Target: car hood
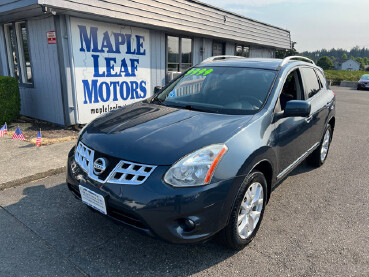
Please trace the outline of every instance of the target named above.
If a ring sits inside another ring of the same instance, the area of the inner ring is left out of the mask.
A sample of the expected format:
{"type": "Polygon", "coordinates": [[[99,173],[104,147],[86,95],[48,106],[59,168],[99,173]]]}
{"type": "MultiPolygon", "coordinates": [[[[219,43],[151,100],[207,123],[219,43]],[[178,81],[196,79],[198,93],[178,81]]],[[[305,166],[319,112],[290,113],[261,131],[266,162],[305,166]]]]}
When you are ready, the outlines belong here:
{"type": "Polygon", "coordinates": [[[210,144],[223,143],[244,127],[251,119],[253,115],[229,115],[209,113],[180,109],[159,105],[140,102],[109,113],[102,116],[91,122],[84,130],[81,136],[81,141],[89,147],[97,151],[117,158],[140,163],[155,165],[171,165],[185,155],[210,144]]]}

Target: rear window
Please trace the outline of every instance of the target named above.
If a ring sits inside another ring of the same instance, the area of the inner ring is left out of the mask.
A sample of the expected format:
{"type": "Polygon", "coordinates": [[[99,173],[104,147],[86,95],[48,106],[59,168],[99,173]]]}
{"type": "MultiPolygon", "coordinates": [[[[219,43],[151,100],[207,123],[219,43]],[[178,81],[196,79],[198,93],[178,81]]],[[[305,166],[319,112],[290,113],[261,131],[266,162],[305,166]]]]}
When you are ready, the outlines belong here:
{"type": "Polygon", "coordinates": [[[275,79],[276,75],[276,71],[259,69],[245,68],[219,67],[200,67],[198,68],[193,68],[159,94],[158,98],[164,105],[171,106],[189,108],[210,112],[214,112],[230,114],[252,114],[257,112],[264,104],[275,79]]]}
{"type": "Polygon", "coordinates": [[[317,78],[317,76],[315,72],[312,68],[302,68],[300,69],[304,83],[304,90],[306,94],[308,97],[309,98],[313,97],[320,89],[321,88],[317,78]]]}

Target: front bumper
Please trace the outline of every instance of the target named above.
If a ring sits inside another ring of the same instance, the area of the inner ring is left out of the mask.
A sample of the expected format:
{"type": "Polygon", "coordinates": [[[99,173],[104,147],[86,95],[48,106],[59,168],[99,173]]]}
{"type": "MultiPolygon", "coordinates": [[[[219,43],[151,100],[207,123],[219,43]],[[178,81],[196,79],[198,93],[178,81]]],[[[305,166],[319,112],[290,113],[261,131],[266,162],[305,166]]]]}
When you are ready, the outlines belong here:
{"type": "Polygon", "coordinates": [[[369,89],[369,83],[358,83],[357,86],[357,88],[364,89],[369,89]]]}
{"type": "Polygon", "coordinates": [[[226,226],[238,188],[237,184],[240,180],[236,178],[217,182],[203,187],[183,188],[175,188],[163,183],[162,178],[169,166],[158,166],[146,181],[142,185],[102,184],[89,178],[74,160],[74,147],[70,152],[68,157],[67,178],[68,188],[80,199],[79,187],[80,181],[107,194],[106,203],[108,216],[145,233],[151,236],[156,236],[164,240],[175,243],[191,243],[204,240],[212,236],[226,226]],[[185,219],[189,219],[196,224],[190,231],[185,219]]]}

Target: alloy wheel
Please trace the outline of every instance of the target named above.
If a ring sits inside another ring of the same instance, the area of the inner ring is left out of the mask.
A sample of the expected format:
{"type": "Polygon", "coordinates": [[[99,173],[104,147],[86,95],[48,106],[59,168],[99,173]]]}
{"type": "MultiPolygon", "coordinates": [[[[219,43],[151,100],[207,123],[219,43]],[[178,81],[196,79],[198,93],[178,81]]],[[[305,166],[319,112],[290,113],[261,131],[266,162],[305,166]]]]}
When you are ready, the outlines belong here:
{"type": "Polygon", "coordinates": [[[322,144],[320,156],[321,162],[324,162],[327,156],[329,148],[330,142],[330,138],[331,136],[330,131],[328,128],[325,133],[324,138],[322,144]]]}
{"type": "Polygon", "coordinates": [[[240,205],[237,224],[238,224],[238,229],[237,227],[238,235],[243,239],[247,239],[252,234],[256,227],[259,221],[263,207],[264,190],[261,184],[257,182],[253,182],[249,187],[246,192],[240,205]]]}

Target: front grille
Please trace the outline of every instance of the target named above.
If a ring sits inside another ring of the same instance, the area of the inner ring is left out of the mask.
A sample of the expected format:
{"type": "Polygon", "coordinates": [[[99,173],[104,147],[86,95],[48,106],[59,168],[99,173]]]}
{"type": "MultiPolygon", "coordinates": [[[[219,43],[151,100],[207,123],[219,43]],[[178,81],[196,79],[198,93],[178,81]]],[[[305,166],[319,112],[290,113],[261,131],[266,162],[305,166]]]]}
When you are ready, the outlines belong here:
{"type": "Polygon", "coordinates": [[[107,159],[110,164],[114,163],[113,166],[108,166],[105,172],[98,176],[94,173],[93,162],[94,162],[94,158],[102,156],[102,154],[98,153],[84,145],[82,142],[79,142],[76,149],[75,156],[75,160],[78,165],[87,173],[90,178],[101,183],[127,184],[132,185],[139,185],[145,182],[150,175],[154,170],[157,166],[141,164],[123,160],[118,160],[115,158],[103,155],[107,159]],[[114,164],[116,164],[114,168],[114,164]]]}
{"type": "Polygon", "coordinates": [[[93,163],[94,151],[90,149],[80,142],[77,147],[75,154],[75,160],[86,173],[90,172],[89,171],[90,166],[93,163]]]}
{"type": "Polygon", "coordinates": [[[147,177],[148,178],[155,168],[154,166],[150,166],[146,165],[133,163],[125,161],[120,161],[113,171],[109,179],[110,184],[111,183],[120,183],[137,185],[142,183],[146,181],[147,177]]]}

